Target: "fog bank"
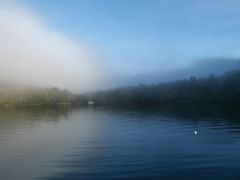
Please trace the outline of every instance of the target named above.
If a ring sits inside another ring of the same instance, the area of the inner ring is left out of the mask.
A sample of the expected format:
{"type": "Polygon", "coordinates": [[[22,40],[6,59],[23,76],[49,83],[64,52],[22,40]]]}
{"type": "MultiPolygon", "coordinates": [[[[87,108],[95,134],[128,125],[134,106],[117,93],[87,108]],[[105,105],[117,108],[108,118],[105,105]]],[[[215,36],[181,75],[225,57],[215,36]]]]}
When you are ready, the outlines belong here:
{"type": "Polygon", "coordinates": [[[81,92],[83,91],[92,90],[101,87],[105,74],[103,64],[100,63],[101,59],[98,55],[98,51],[92,46],[85,42],[77,42],[67,37],[63,34],[55,30],[48,25],[46,21],[36,13],[24,6],[16,3],[6,3],[0,2],[0,78],[0,82],[41,87],[49,87],[56,86],[62,88],[67,88],[73,91],[81,92]]]}

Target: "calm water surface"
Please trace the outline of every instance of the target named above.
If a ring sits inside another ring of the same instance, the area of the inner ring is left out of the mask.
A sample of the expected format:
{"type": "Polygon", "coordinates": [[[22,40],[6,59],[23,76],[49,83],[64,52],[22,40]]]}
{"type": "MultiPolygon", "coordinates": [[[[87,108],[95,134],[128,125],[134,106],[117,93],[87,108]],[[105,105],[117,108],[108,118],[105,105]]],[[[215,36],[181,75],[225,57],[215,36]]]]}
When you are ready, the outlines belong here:
{"type": "Polygon", "coordinates": [[[33,179],[50,180],[95,179],[193,179],[240,179],[240,116],[237,110],[222,108],[189,108],[170,107],[138,108],[103,108],[91,106],[93,107],[63,108],[0,108],[0,179],[7,180],[29,180],[33,179]],[[197,131],[196,136],[193,131],[197,131]]]}

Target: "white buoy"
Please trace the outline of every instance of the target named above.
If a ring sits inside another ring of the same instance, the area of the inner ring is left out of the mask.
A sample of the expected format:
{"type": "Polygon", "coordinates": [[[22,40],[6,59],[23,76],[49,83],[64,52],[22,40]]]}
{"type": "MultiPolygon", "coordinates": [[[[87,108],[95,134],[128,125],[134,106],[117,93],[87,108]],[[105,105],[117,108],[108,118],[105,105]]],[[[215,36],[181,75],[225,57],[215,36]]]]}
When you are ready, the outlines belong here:
{"type": "Polygon", "coordinates": [[[193,134],[194,132],[194,135],[196,135],[198,134],[197,130],[194,130],[193,134]]]}
{"type": "Polygon", "coordinates": [[[88,105],[92,105],[96,102],[93,101],[88,101],[88,105]]]}

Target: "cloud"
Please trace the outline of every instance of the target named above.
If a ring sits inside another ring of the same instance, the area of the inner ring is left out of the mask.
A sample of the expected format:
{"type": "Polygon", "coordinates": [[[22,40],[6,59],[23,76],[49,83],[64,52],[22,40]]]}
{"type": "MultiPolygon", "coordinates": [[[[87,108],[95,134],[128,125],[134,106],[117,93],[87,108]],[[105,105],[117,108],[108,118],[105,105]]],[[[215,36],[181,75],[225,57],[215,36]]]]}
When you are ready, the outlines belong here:
{"type": "Polygon", "coordinates": [[[55,86],[62,88],[67,88],[74,91],[81,91],[92,90],[101,86],[105,75],[104,66],[101,62],[101,58],[98,55],[98,51],[92,46],[85,42],[79,43],[69,38],[62,33],[57,31],[49,26],[46,21],[33,11],[21,4],[11,3],[0,3],[0,81],[27,85],[44,87],[55,86]]]}

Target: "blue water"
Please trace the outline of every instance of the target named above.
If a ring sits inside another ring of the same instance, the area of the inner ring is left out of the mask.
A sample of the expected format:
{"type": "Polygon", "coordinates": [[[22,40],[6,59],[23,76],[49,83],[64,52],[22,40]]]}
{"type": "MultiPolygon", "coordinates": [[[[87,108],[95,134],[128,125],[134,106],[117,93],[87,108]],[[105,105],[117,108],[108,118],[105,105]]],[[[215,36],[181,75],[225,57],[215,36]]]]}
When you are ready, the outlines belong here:
{"type": "Polygon", "coordinates": [[[237,109],[208,107],[184,107],[136,107],[116,108],[88,106],[90,107],[60,108],[14,108],[0,109],[0,179],[9,180],[29,180],[33,179],[56,180],[95,179],[184,179],[217,179],[240,179],[240,116],[237,109]]]}

